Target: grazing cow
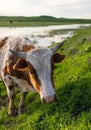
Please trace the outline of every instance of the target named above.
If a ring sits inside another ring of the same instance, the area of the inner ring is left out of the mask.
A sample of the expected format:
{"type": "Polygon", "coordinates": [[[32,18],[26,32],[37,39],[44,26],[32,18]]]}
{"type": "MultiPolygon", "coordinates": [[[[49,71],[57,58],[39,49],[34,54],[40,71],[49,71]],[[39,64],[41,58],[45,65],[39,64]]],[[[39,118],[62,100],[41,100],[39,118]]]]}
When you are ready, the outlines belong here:
{"type": "Polygon", "coordinates": [[[34,47],[34,46],[28,38],[22,37],[6,37],[0,40],[0,79],[3,80],[7,90],[7,92],[9,99],[9,113],[10,115],[14,115],[15,113],[15,106],[14,102],[15,96],[15,87],[13,86],[18,86],[21,92],[21,99],[19,105],[19,109],[18,113],[20,114],[23,113],[24,107],[24,100],[27,93],[27,92],[31,91],[32,92],[38,92],[42,101],[45,103],[48,103],[53,101],[57,98],[56,97],[53,80],[53,66],[54,62],[57,63],[61,62],[65,57],[65,55],[60,55],[59,53],[55,53],[63,44],[65,42],[63,42],[58,45],[54,47],[48,48],[38,48],[34,47]]]}

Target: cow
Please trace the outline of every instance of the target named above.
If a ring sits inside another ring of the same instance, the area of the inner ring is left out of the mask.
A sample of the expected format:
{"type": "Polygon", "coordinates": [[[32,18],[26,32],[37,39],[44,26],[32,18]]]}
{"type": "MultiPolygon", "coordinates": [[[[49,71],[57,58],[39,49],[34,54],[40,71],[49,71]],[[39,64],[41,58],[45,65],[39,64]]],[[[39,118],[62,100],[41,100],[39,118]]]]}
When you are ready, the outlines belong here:
{"type": "Polygon", "coordinates": [[[8,98],[9,96],[9,110],[8,112],[11,116],[15,114],[15,105],[14,100],[16,95],[15,88],[16,87],[18,87],[20,90],[21,94],[21,98],[20,100],[18,114],[22,114],[24,111],[24,104],[25,98],[28,92],[38,92],[40,96],[42,102],[47,103],[49,103],[56,100],[56,94],[54,85],[53,76],[54,63],[58,63],[62,61],[65,57],[66,56],[55,52],[64,44],[64,41],[57,45],[53,47],[47,48],[39,48],[35,46],[34,45],[28,38],[19,36],[11,36],[7,37],[1,38],[0,43],[0,78],[4,83],[6,87],[8,98]]]}

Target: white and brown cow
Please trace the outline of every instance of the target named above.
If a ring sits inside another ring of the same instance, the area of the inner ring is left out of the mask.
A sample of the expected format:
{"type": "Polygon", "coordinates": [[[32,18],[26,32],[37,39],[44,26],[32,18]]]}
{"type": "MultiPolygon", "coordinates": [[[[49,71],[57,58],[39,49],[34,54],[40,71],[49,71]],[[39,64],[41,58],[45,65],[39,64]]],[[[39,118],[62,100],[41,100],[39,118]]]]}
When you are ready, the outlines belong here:
{"type": "Polygon", "coordinates": [[[15,92],[15,87],[13,86],[18,86],[21,92],[21,99],[19,105],[19,109],[18,113],[20,114],[23,113],[24,104],[24,100],[27,92],[31,91],[32,92],[38,92],[42,101],[45,103],[48,103],[54,101],[56,97],[54,86],[53,77],[53,66],[54,62],[57,63],[61,62],[65,57],[65,55],[61,55],[57,53],[55,53],[63,44],[64,42],[54,47],[48,48],[38,48],[34,47],[34,46],[28,38],[22,37],[6,37],[0,40],[0,79],[3,80],[7,89],[7,93],[9,98],[9,114],[12,115],[15,113],[15,106],[14,101],[16,93],[15,92]]]}

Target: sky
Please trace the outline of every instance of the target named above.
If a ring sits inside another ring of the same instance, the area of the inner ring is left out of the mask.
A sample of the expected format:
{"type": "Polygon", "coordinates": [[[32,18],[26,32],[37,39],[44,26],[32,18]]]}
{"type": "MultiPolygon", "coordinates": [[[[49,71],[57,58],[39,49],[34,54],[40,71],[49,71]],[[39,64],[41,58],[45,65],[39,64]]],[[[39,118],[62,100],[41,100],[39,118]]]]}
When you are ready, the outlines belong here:
{"type": "Polygon", "coordinates": [[[61,18],[59,17],[72,18],[91,18],[91,0],[0,0],[0,16],[36,16],[47,15],[56,17],[61,18]]]}

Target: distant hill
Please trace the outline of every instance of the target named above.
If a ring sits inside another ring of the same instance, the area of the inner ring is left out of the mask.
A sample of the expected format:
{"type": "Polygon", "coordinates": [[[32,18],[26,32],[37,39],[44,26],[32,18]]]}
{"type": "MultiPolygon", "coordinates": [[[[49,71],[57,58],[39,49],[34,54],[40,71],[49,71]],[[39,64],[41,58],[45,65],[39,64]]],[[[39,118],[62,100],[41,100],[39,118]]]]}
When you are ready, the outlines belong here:
{"type": "Polygon", "coordinates": [[[55,18],[57,17],[42,15],[44,16],[36,16],[30,17],[16,16],[0,16],[0,22],[7,22],[13,20],[11,21],[18,22],[52,22],[67,23],[91,23],[91,19],[78,19],[64,18],[55,18]]]}
{"type": "Polygon", "coordinates": [[[57,18],[52,16],[48,16],[42,15],[44,16],[34,16],[30,17],[18,16],[0,16],[0,27],[26,27],[24,26],[28,27],[33,26],[31,27],[36,26],[43,26],[58,25],[73,24],[91,24],[91,19],[79,19],[65,18],[57,18]]]}

